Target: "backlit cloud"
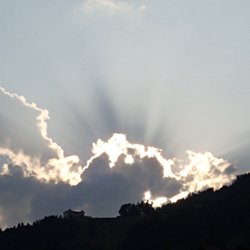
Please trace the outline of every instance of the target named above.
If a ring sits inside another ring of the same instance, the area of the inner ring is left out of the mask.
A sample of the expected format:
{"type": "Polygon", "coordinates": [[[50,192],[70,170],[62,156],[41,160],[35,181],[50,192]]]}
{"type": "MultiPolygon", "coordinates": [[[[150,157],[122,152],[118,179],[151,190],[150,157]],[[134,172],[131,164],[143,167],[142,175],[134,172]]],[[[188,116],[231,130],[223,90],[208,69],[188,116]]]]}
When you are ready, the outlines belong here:
{"type": "Polygon", "coordinates": [[[49,111],[27,101],[25,97],[10,92],[0,87],[0,95],[2,104],[0,112],[2,124],[0,136],[0,156],[6,159],[0,168],[0,184],[4,184],[0,193],[4,201],[0,206],[0,222],[2,226],[10,225],[21,219],[26,221],[34,219],[44,211],[51,212],[66,209],[66,205],[73,208],[81,208],[91,215],[108,216],[115,215],[120,205],[125,202],[136,202],[143,199],[150,200],[157,206],[169,201],[173,202],[193,192],[201,191],[207,188],[219,189],[224,185],[229,185],[235,178],[237,169],[224,159],[215,157],[211,152],[198,153],[188,150],[186,159],[167,158],[161,149],[151,146],[130,142],[125,134],[115,133],[107,140],[98,139],[92,146],[92,155],[84,164],[80,165],[80,158],[76,155],[65,156],[64,149],[48,135],[48,129],[49,111]],[[38,197],[46,202],[52,203],[44,210],[36,206],[38,197]],[[17,196],[13,190],[21,183],[28,186],[17,196]],[[46,201],[46,196],[50,197],[53,192],[59,198],[59,205],[52,201],[46,201]],[[17,214],[17,218],[12,218],[9,212],[17,214]],[[50,211],[51,206],[59,209],[50,211]],[[25,199],[20,198],[25,195],[25,199]],[[65,197],[66,201],[62,201],[65,197]]]}
{"type": "MultiPolygon", "coordinates": [[[[2,125],[0,137],[0,155],[7,157],[11,162],[11,163],[20,167],[23,171],[24,176],[33,176],[42,181],[52,181],[56,182],[60,181],[67,182],[70,184],[75,184],[79,182],[82,171],[82,167],[78,165],[79,161],[79,157],[75,155],[64,157],[64,150],[48,136],[47,127],[47,122],[49,119],[49,114],[48,110],[39,108],[35,103],[29,103],[25,98],[14,93],[11,93],[0,87],[0,93],[2,104],[1,109],[2,125]]],[[[4,166],[5,172],[9,173],[5,164],[4,166]]]]}

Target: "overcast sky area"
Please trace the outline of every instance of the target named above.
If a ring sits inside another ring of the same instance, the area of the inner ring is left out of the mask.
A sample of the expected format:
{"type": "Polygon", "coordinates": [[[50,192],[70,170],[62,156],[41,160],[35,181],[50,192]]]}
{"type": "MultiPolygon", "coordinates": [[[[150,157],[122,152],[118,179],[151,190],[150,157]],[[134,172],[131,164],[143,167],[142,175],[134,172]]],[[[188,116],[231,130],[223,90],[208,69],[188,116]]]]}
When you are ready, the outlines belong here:
{"type": "MultiPolygon", "coordinates": [[[[10,1],[0,0],[0,86],[13,93],[24,96],[30,103],[35,102],[40,108],[49,110],[48,135],[63,148],[66,155],[78,155],[83,166],[91,154],[91,146],[98,138],[106,140],[114,133],[125,133],[131,142],[154,146],[162,149],[166,157],[186,157],[185,150],[199,152],[209,151],[214,155],[229,161],[242,172],[250,170],[250,118],[249,114],[250,98],[250,1],[246,0],[101,0],[14,0],[10,1]]],[[[95,215],[113,215],[122,202],[136,202],[146,186],[155,187],[155,181],[160,179],[158,170],[143,171],[136,163],[133,170],[111,172],[102,162],[106,159],[97,159],[85,177],[86,181],[72,187],[64,183],[54,184],[44,184],[31,177],[24,178],[23,174],[15,170],[12,176],[0,176],[0,227],[13,224],[19,221],[33,220],[52,213],[60,213],[71,207],[91,211],[95,215]],[[138,179],[126,178],[136,175],[143,184],[138,185],[138,179]],[[115,186],[117,193],[109,193],[115,186]]],[[[14,150],[21,150],[31,156],[41,157],[42,161],[54,157],[54,152],[47,149],[47,141],[40,142],[35,125],[38,110],[23,109],[17,102],[9,99],[4,95],[0,95],[0,148],[7,145],[14,150]]],[[[168,189],[167,194],[176,194],[180,184],[171,181],[160,185],[159,190],[168,189]]],[[[145,162],[145,166],[156,164],[145,162]]]]}

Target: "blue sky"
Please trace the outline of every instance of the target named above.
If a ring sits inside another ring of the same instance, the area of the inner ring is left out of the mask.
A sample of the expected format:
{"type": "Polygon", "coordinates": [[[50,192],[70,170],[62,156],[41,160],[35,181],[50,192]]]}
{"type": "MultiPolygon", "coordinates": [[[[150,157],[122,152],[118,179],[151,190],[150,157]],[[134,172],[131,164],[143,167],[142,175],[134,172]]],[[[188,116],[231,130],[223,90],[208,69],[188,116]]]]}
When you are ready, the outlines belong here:
{"type": "MultiPolygon", "coordinates": [[[[24,96],[29,100],[50,111],[50,117],[48,131],[50,136],[63,147],[67,154],[76,154],[85,162],[90,155],[91,144],[99,138],[107,139],[115,132],[126,134],[130,141],[163,148],[165,155],[172,157],[182,157],[187,149],[202,152],[207,151],[229,160],[243,171],[250,169],[250,159],[249,154],[250,118],[249,113],[250,97],[250,2],[246,0],[229,1],[225,0],[176,0],[133,0],[53,0],[39,0],[8,1],[0,0],[0,85],[10,91],[24,96]]],[[[25,118],[17,111],[14,115],[17,122],[11,123],[8,131],[18,131],[19,121],[25,118]]],[[[35,137],[30,136],[27,143],[35,144],[35,137]]],[[[5,115],[9,112],[8,108],[2,111],[5,115]]]]}

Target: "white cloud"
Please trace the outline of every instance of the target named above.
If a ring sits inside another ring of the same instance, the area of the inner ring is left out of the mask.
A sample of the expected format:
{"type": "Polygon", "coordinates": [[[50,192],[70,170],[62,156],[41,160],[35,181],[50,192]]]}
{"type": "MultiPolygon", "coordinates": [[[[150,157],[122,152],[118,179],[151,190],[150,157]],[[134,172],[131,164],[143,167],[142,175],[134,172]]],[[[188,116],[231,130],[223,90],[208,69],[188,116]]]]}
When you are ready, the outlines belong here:
{"type": "Polygon", "coordinates": [[[126,11],[131,9],[132,7],[131,5],[124,1],[108,0],[86,0],[83,5],[84,9],[89,10],[100,9],[104,9],[114,11],[126,11]]]}
{"type": "MultiPolygon", "coordinates": [[[[63,148],[49,137],[47,129],[48,129],[49,111],[38,107],[35,103],[30,103],[23,97],[0,88],[0,94],[4,104],[0,113],[2,117],[2,133],[0,133],[0,156],[5,156],[9,158],[12,164],[20,166],[25,177],[34,176],[39,180],[57,182],[61,181],[73,185],[79,184],[82,180],[82,175],[92,164],[94,160],[100,157],[104,154],[108,156],[109,166],[111,168],[115,167],[120,157],[125,156],[124,160],[126,164],[133,164],[144,159],[155,159],[162,168],[162,174],[161,178],[170,178],[174,179],[178,182],[182,183],[184,191],[196,192],[212,186],[216,190],[225,184],[231,183],[235,176],[234,174],[226,170],[232,168],[230,164],[222,159],[218,159],[210,153],[195,153],[188,150],[189,163],[185,163],[181,160],[163,158],[161,149],[128,142],[125,134],[115,134],[106,142],[100,139],[93,143],[92,151],[93,155],[89,159],[84,167],[79,165],[80,158],[77,155],[65,156],[63,148]],[[27,138],[31,139],[26,143],[27,138]],[[8,109],[3,107],[8,106],[8,109]],[[7,123],[5,120],[7,116],[7,123]]],[[[11,174],[8,168],[5,164],[1,170],[0,174],[11,174]]]]}
{"type": "MultiPolygon", "coordinates": [[[[49,116],[48,110],[39,108],[35,103],[30,103],[22,96],[7,91],[0,87],[1,106],[0,113],[2,120],[0,136],[0,156],[8,157],[12,165],[13,164],[18,166],[22,169],[24,177],[33,176],[40,180],[57,182],[62,181],[71,184],[76,184],[80,182],[83,169],[79,164],[79,157],[75,155],[65,156],[63,148],[50,138],[47,131],[49,116]]],[[[1,174],[11,174],[5,164],[1,170],[1,174]]]]}
{"type": "Polygon", "coordinates": [[[146,11],[147,10],[147,6],[145,5],[141,5],[140,7],[139,5],[139,10],[142,11],[146,11]]]}

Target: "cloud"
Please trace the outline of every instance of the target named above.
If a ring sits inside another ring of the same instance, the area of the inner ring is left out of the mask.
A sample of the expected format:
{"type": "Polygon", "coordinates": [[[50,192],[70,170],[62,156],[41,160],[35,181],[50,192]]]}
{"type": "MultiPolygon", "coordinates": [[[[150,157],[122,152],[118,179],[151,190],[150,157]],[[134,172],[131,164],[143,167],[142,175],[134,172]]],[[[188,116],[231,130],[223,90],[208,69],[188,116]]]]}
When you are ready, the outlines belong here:
{"type": "Polygon", "coordinates": [[[84,174],[83,181],[76,188],[77,192],[82,192],[83,202],[83,207],[87,213],[100,216],[111,216],[116,215],[121,205],[127,202],[136,202],[142,200],[145,190],[150,189],[156,195],[163,194],[161,195],[169,196],[177,194],[180,187],[179,183],[175,180],[170,178],[163,180],[162,177],[162,169],[158,162],[153,159],[146,159],[140,162],[139,161],[131,165],[124,164],[124,156],[119,158],[116,167],[110,168],[107,156],[103,154],[103,156],[93,161],[91,165],[84,174]]]}
{"type": "MultiPolygon", "coordinates": [[[[80,158],[76,155],[65,156],[64,149],[48,135],[48,126],[49,114],[48,110],[39,108],[35,103],[30,103],[23,97],[0,88],[0,95],[2,104],[0,112],[1,119],[0,146],[1,165],[0,170],[0,225],[4,226],[11,225],[20,221],[31,221],[47,214],[59,213],[68,208],[74,208],[84,209],[87,214],[97,216],[111,216],[116,215],[120,205],[127,202],[135,202],[145,199],[150,199],[156,207],[167,201],[175,201],[186,196],[190,193],[200,191],[211,187],[216,190],[225,185],[229,185],[235,178],[237,169],[224,159],[215,157],[211,152],[197,153],[187,150],[187,159],[166,158],[160,148],[130,142],[125,134],[115,133],[107,140],[98,139],[92,146],[92,155],[83,166],[79,166],[80,158]]],[[[103,109],[107,111],[108,119],[115,123],[115,116],[108,101],[108,96],[104,95],[100,100],[100,104],[108,103],[103,109]]]]}
{"type": "MultiPolygon", "coordinates": [[[[155,201],[159,197],[166,197],[170,200],[175,200],[192,192],[212,186],[216,188],[231,182],[237,172],[225,159],[219,165],[216,157],[203,151],[211,151],[247,170],[249,165],[249,144],[226,156],[225,151],[241,145],[243,139],[236,136],[249,130],[250,121],[248,117],[249,95],[249,39],[246,38],[249,20],[249,4],[232,3],[229,9],[227,1],[207,1],[207,5],[200,1],[136,1],[128,0],[106,1],[67,1],[24,1],[1,1],[0,13],[2,29],[0,74],[6,88],[11,87],[19,93],[28,93],[36,103],[40,103],[51,111],[52,119],[48,118],[48,112],[17,95],[8,95],[0,90],[0,179],[0,204],[3,224],[8,225],[27,219],[32,220],[48,214],[59,213],[65,209],[82,207],[87,213],[95,215],[115,215],[120,203],[137,201],[143,198],[145,192],[150,193],[150,199],[155,201]],[[91,143],[100,138],[99,144],[104,148],[115,141],[109,139],[114,132],[127,134],[126,140],[132,143],[151,145],[165,149],[157,155],[161,161],[146,157],[142,159],[127,145],[121,149],[130,155],[118,157],[118,161],[112,163],[106,151],[87,162],[91,148],[91,143]],[[173,177],[162,177],[163,162],[169,163],[173,177]],[[48,126],[48,135],[41,134],[41,124],[48,126]],[[65,95],[76,111],[72,113],[65,101],[65,95]],[[97,86],[98,92],[94,88],[97,76],[104,87],[97,86]],[[182,154],[187,148],[200,153],[182,154]],[[78,167],[89,165],[84,172],[78,167]],[[71,163],[67,153],[74,156],[71,163]],[[76,163],[81,157],[83,164],[76,163]],[[49,136],[58,146],[50,142],[49,136]],[[43,123],[36,118],[43,117],[43,123]],[[61,158],[60,147],[64,152],[61,158]],[[112,169],[109,164],[116,165],[112,169]],[[181,159],[171,159],[175,156],[181,159]]],[[[244,142],[250,137],[244,135],[244,142]]]]}
{"type": "Polygon", "coordinates": [[[100,9],[104,9],[114,11],[126,11],[131,9],[131,7],[128,3],[124,1],[108,0],[86,0],[83,5],[84,9],[89,10],[100,9]]]}
{"type": "Polygon", "coordinates": [[[235,177],[235,168],[226,167],[225,162],[210,155],[205,156],[200,154],[196,163],[198,164],[208,164],[206,158],[208,158],[210,171],[208,172],[200,166],[196,167],[194,160],[196,156],[190,154],[191,162],[188,158],[189,167],[186,172],[182,172],[184,169],[179,165],[180,170],[175,166],[175,174],[179,178],[164,177],[163,165],[155,158],[150,158],[138,159],[132,164],[128,164],[124,163],[126,156],[121,154],[117,159],[115,166],[110,169],[110,157],[105,152],[93,160],[85,171],[82,176],[82,182],[75,186],[71,186],[66,183],[48,183],[42,182],[33,177],[24,177],[18,166],[9,166],[13,176],[3,175],[0,176],[0,192],[1,202],[0,204],[1,226],[13,225],[21,221],[33,221],[46,215],[55,214],[60,214],[69,208],[74,209],[84,209],[87,215],[96,216],[116,216],[122,204],[130,202],[137,202],[143,199],[146,191],[151,195],[146,197],[152,201],[157,205],[161,205],[163,202],[176,200],[186,196],[192,191],[196,191],[204,189],[211,186],[217,188],[224,184],[230,184],[235,177]]]}
{"type": "Polygon", "coordinates": [[[146,11],[147,10],[147,6],[145,5],[140,5],[139,8],[140,11],[146,11]]]}
{"type": "Polygon", "coordinates": [[[62,183],[58,184],[46,183],[38,181],[35,177],[23,177],[20,169],[14,166],[9,166],[16,171],[12,171],[12,175],[4,176],[0,176],[0,195],[1,199],[0,206],[0,227],[3,228],[14,225],[20,222],[32,222],[45,216],[46,215],[59,214],[66,210],[69,206],[74,207],[74,202],[70,198],[70,186],[62,183]]]}
{"type": "Polygon", "coordinates": [[[116,12],[119,11],[129,11],[135,9],[141,11],[145,11],[147,8],[147,6],[143,4],[137,7],[133,4],[130,3],[126,1],[118,0],[86,0],[85,2],[84,0],[83,6],[84,10],[89,10],[87,11],[96,10],[104,10],[116,12]]]}
{"type": "MultiPolygon", "coordinates": [[[[0,113],[1,121],[0,144],[0,156],[5,156],[13,164],[18,166],[22,169],[25,176],[33,176],[40,180],[57,182],[62,181],[71,184],[75,184],[79,182],[82,171],[82,167],[78,165],[79,161],[79,157],[75,155],[68,156],[64,156],[64,151],[60,145],[59,145],[50,138],[47,131],[49,116],[48,110],[39,108],[35,103],[30,103],[22,96],[9,92],[2,88],[0,88],[1,104],[2,102],[0,113]]],[[[4,171],[10,173],[7,169],[4,171]]]]}

